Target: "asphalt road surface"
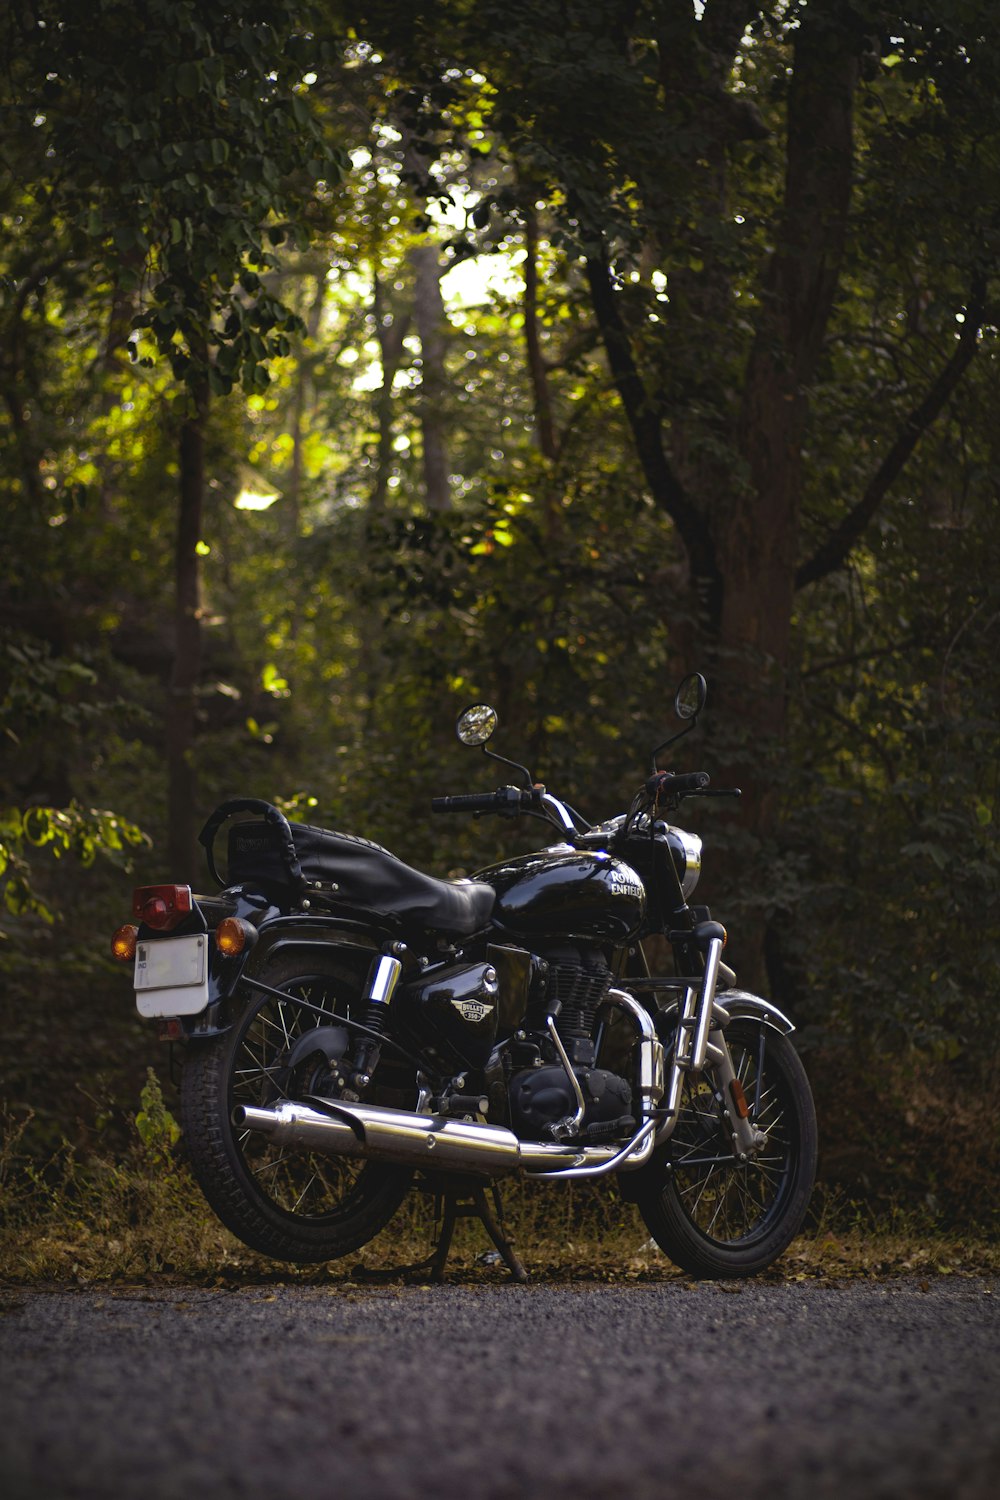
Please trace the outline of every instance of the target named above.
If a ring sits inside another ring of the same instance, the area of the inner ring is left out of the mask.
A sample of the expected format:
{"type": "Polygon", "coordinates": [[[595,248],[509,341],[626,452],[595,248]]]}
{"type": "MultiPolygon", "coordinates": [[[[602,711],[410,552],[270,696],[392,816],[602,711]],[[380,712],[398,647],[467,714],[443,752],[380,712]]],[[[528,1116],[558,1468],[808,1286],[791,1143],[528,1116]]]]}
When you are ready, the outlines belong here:
{"type": "Polygon", "coordinates": [[[812,1500],[994,1500],[1000,1493],[1000,1285],[991,1279],[941,1278],[887,1282],[686,1284],[385,1287],[255,1286],[236,1290],[122,1289],[100,1292],[0,1292],[0,1495],[8,1500],[251,1500],[465,1500],[754,1500],[808,1497],[812,1500]]]}

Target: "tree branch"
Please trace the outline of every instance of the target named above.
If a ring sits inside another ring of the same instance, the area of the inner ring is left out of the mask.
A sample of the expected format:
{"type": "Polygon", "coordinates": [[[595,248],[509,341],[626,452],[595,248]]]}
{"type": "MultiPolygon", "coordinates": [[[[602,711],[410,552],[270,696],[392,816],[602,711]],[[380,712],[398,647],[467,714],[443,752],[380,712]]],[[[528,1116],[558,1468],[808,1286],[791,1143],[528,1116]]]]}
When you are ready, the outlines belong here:
{"type": "Polygon", "coordinates": [[[694,577],[716,584],[719,576],[710,530],[704,518],[692,502],[673,469],[663,444],[662,412],[646,388],[634,361],[630,339],[616,304],[607,257],[603,251],[587,258],[586,266],[592,301],[607,353],[611,372],[628,420],[645,477],[656,503],[673,521],[687,551],[694,577]]]}
{"type": "Polygon", "coordinates": [[[907,416],[893,444],[869,482],[862,497],[808,562],[798,568],[795,588],[801,588],[837,570],[860,539],[892,485],[913,453],[920,439],[940,414],[974,357],[985,312],[986,277],[979,275],[974,282],[966,311],[966,320],[953,352],[921,400],[907,416]]]}

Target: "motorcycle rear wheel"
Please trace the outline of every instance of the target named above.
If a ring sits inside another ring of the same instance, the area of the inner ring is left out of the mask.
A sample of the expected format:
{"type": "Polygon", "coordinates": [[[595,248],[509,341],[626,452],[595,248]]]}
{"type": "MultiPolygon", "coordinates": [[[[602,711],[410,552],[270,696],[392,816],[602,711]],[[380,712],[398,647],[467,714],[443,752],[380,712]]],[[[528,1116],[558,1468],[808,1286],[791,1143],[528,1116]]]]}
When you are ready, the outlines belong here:
{"type": "Polygon", "coordinates": [[[744,1088],[752,1122],[767,1133],[768,1143],[757,1157],[741,1164],[731,1152],[729,1124],[709,1070],[685,1081],[679,1120],[671,1138],[637,1174],[636,1200],[645,1223],[656,1243],[676,1264],[699,1278],[718,1279],[756,1275],[775,1261],[799,1231],[807,1211],[815,1173],[817,1150],[815,1107],[804,1068],[789,1039],[752,1020],[734,1019],[725,1032],[735,1071],[744,1088]]]}
{"type": "Polygon", "coordinates": [[[207,1201],[223,1223],[249,1247],[275,1259],[306,1263],[338,1258],[360,1248],[383,1229],[399,1207],[413,1179],[411,1170],[392,1164],[337,1157],[281,1146],[259,1132],[234,1127],[231,1114],[237,1104],[272,1105],[285,1098],[322,1090],[321,1071],[326,1062],[318,1051],[289,1071],[286,1065],[292,1047],[312,1028],[333,1024],[337,1015],[361,1020],[363,973],[331,954],[305,957],[292,954],[268,965],[255,977],[288,997],[282,1000],[253,991],[245,1009],[224,1036],[189,1043],[181,1081],[181,1127],[192,1168],[207,1201]],[[305,1002],[330,1016],[330,1022],[298,1002],[305,1002]]]}

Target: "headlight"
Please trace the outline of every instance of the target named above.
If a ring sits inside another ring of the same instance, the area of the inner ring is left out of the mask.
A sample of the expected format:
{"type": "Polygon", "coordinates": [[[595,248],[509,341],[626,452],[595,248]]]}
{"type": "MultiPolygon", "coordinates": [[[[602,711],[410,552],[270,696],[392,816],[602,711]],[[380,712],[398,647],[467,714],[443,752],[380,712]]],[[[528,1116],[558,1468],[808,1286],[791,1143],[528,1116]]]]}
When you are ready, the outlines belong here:
{"type": "Polygon", "coordinates": [[[685,899],[691,896],[696,886],[700,875],[702,842],[699,837],[675,827],[669,827],[667,831],[667,840],[685,899]]]}

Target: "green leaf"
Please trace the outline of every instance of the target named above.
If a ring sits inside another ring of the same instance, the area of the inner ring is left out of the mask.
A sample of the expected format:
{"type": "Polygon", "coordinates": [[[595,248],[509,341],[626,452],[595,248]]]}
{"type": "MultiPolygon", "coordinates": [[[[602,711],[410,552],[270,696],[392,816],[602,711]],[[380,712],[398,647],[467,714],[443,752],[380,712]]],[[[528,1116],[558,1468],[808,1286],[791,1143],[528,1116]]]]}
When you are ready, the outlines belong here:
{"type": "Polygon", "coordinates": [[[181,98],[194,99],[198,94],[201,82],[200,69],[198,64],[191,62],[184,62],[177,68],[175,76],[177,91],[181,98]]]}
{"type": "Polygon", "coordinates": [[[208,378],[210,391],[214,396],[221,397],[227,396],[232,392],[233,384],[231,377],[221,371],[217,365],[211,365],[208,371],[208,378]]]}
{"type": "Polygon", "coordinates": [[[51,810],[46,808],[36,807],[27,810],[24,815],[23,822],[23,832],[28,841],[36,847],[40,847],[51,841],[54,835],[51,810]]]}

